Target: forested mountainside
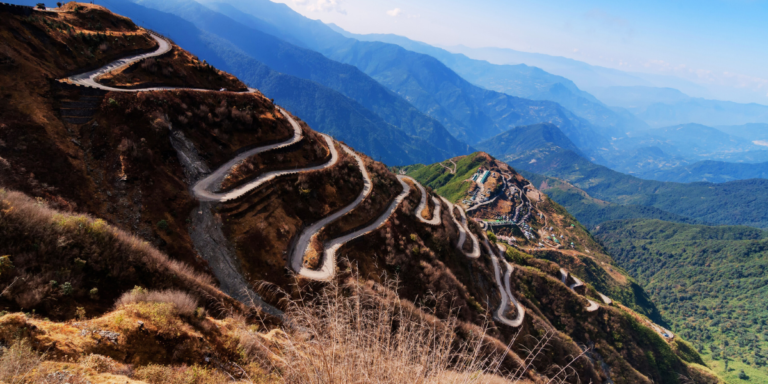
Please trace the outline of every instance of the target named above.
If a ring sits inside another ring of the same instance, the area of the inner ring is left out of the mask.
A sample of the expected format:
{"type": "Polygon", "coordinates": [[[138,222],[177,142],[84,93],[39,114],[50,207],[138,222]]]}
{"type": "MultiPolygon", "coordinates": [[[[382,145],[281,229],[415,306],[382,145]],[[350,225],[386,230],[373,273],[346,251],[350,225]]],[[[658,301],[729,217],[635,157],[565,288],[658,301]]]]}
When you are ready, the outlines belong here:
{"type": "MultiPolygon", "coordinates": [[[[719,382],[684,340],[621,303],[658,317],[631,285],[606,257],[567,257],[554,246],[538,255],[519,250],[465,218],[464,208],[434,195],[411,178],[391,173],[383,164],[312,128],[257,89],[242,89],[240,81],[168,40],[96,4],[71,3],[52,11],[0,7],[1,87],[5,103],[0,104],[0,305],[2,381],[40,382],[51,378],[77,382],[171,382],[192,376],[198,382],[307,382],[329,374],[329,366],[358,377],[393,374],[393,367],[435,379],[459,375],[457,381],[487,380],[480,372],[538,383],[553,381],[639,383],[719,382]],[[463,345],[499,363],[464,366],[448,359],[426,368],[413,362],[461,353],[463,345]],[[372,364],[361,351],[384,353],[383,345],[360,346],[363,340],[386,340],[422,354],[385,356],[387,364],[372,364]],[[448,340],[439,354],[427,341],[436,331],[448,340]],[[327,314],[342,314],[357,327],[339,328],[327,314]],[[359,311],[342,311],[364,302],[369,322],[359,322],[359,311]],[[402,324],[413,324],[414,333],[405,335],[402,324]],[[397,276],[401,285],[391,286],[387,276],[397,276]]],[[[585,229],[521,177],[494,161],[487,192],[510,192],[504,209],[517,209],[537,230],[570,234],[577,250],[598,248],[585,229]]]]}
{"type": "Polygon", "coordinates": [[[767,231],[746,227],[711,227],[681,224],[652,220],[633,220],[629,221],[614,221],[601,224],[595,235],[620,265],[636,278],[658,304],[665,319],[700,351],[709,366],[731,382],[740,382],[739,375],[742,370],[751,382],[764,382],[768,377],[768,361],[766,355],[768,347],[768,311],[764,302],[768,294],[768,235],[767,231]]]}
{"type": "MultiPolygon", "coordinates": [[[[678,216],[695,223],[725,225],[746,225],[761,228],[768,227],[768,212],[760,208],[768,202],[767,190],[768,182],[764,179],[741,180],[717,184],[700,182],[688,184],[647,180],[620,173],[594,163],[572,151],[549,142],[545,145],[538,144],[526,151],[519,145],[527,143],[517,137],[512,130],[509,135],[510,145],[519,149],[519,152],[511,152],[498,145],[496,138],[477,145],[479,149],[487,149],[490,154],[521,170],[563,180],[570,185],[582,190],[591,197],[607,202],[628,206],[654,208],[652,215],[660,215],[659,210],[666,212],[667,218],[656,216],[647,217],[667,220],[672,216],[678,216]]],[[[617,217],[614,209],[604,218],[596,217],[594,212],[577,207],[584,202],[562,190],[549,191],[562,183],[553,182],[537,185],[545,192],[559,196],[556,200],[574,213],[579,219],[589,223],[597,223],[610,219],[632,218],[638,216],[617,217]],[[578,211],[582,211],[584,216],[579,216],[578,211]]],[[[545,179],[536,182],[542,183],[545,179]]]]}

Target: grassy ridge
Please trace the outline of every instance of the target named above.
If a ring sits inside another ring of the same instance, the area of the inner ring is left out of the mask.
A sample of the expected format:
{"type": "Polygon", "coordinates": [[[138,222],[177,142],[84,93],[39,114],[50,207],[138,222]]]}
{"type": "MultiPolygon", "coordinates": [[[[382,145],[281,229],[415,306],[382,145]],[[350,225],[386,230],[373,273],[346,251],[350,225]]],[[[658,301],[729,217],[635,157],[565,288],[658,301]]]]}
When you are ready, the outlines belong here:
{"type": "Polygon", "coordinates": [[[751,383],[768,383],[768,308],[765,303],[768,292],[768,232],[748,227],[713,227],[666,222],[657,220],[630,220],[605,223],[596,234],[620,265],[634,275],[660,307],[664,316],[672,325],[672,329],[691,342],[703,355],[709,366],[730,381],[737,382],[741,369],[749,378],[751,383]],[[728,360],[728,371],[724,368],[728,360]]]}
{"type": "MultiPolygon", "coordinates": [[[[465,196],[472,183],[466,182],[487,159],[477,153],[462,157],[456,162],[456,173],[452,174],[444,167],[438,163],[427,166],[421,164],[407,167],[403,169],[411,176],[426,186],[431,187],[435,192],[453,202],[458,201],[461,197],[465,196]]],[[[450,167],[450,162],[443,162],[450,167]]]]}

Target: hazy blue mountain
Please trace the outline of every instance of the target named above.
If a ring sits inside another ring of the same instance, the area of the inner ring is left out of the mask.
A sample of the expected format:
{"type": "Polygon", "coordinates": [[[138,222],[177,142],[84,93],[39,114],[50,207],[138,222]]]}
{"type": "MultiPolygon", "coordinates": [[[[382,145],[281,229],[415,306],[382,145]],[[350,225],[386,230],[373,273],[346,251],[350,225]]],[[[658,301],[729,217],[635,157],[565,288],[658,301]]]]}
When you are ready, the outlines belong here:
{"type": "Polygon", "coordinates": [[[715,183],[720,183],[737,180],[755,179],[756,178],[768,179],[768,162],[754,164],[744,163],[734,163],[718,161],[711,161],[707,160],[666,170],[644,175],[644,176],[655,180],[666,181],[679,182],[683,183],[705,181],[715,183]]]}
{"type": "Polygon", "coordinates": [[[503,48],[471,48],[464,46],[443,47],[452,53],[461,53],[473,59],[485,60],[495,64],[525,64],[540,68],[550,73],[565,77],[573,81],[579,88],[593,93],[595,89],[604,87],[623,86],[669,87],[681,90],[685,93],[702,97],[711,97],[711,92],[705,87],[677,77],[624,71],[588,64],[584,62],[568,58],[536,53],[524,52],[503,48]]]}
{"type": "Polygon", "coordinates": [[[396,45],[377,42],[363,42],[347,38],[322,23],[314,22],[280,5],[271,4],[268,0],[245,1],[241,0],[228,0],[223,2],[236,8],[227,10],[219,1],[205,4],[244,20],[243,12],[270,24],[271,32],[297,40],[336,61],[353,65],[405,99],[422,112],[437,120],[454,136],[470,144],[475,143],[517,126],[546,122],[556,124],[581,148],[595,148],[606,143],[593,125],[554,102],[528,100],[481,88],[470,83],[433,57],[406,50],[396,45]]]}
{"type": "Polygon", "coordinates": [[[610,168],[620,172],[630,174],[644,178],[655,179],[647,175],[684,165],[690,164],[692,161],[678,155],[673,155],[666,152],[659,147],[651,145],[652,146],[641,146],[621,151],[608,153],[604,155],[610,165],[610,168]]]}
{"type": "Polygon", "coordinates": [[[571,151],[583,157],[583,155],[576,145],[557,127],[552,124],[545,123],[518,127],[493,137],[476,145],[477,149],[481,150],[501,159],[508,159],[512,157],[521,157],[531,151],[538,151],[555,148],[571,151]]]}
{"type": "Polygon", "coordinates": [[[733,136],[741,137],[753,141],[761,141],[760,145],[765,146],[768,150],[768,124],[764,123],[750,123],[742,125],[718,126],[716,128],[733,136]]]}
{"type": "Polygon", "coordinates": [[[750,123],[768,123],[768,106],[754,103],[747,104],[691,97],[675,89],[638,86],[625,87],[621,86],[595,89],[590,90],[599,100],[608,105],[624,108],[654,127],[691,123],[705,124],[711,126],[721,125],[732,126],[750,123]]]}
{"type": "Polygon", "coordinates": [[[337,27],[335,29],[344,35],[362,41],[377,41],[398,45],[410,51],[429,55],[437,59],[468,81],[481,87],[514,96],[536,100],[547,100],[554,101],[597,126],[616,128],[619,132],[648,128],[647,124],[633,115],[626,115],[615,112],[590,94],[580,89],[570,80],[563,77],[551,74],[539,68],[523,64],[513,65],[499,65],[480,60],[474,60],[462,54],[455,54],[430,45],[393,34],[376,34],[362,35],[349,33],[337,27]]]}
{"type": "Polygon", "coordinates": [[[607,105],[621,107],[631,111],[641,110],[650,106],[656,103],[673,104],[690,100],[692,98],[677,89],[645,86],[613,86],[611,87],[599,87],[592,90],[594,96],[607,105]]]}
{"type": "Polygon", "coordinates": [[[631,145],[642,147],[655,146],[660,148],[667,153],[692,159],[712,159],[718,157],[718,153],[726,153],[730,154],[742,152],[762,150],[761,146],[754,144],[750,140],[727,134],[715,128],[699,124],[682,124],[674,126],[660,128],[634,133],[631,138],[631,145]]]}

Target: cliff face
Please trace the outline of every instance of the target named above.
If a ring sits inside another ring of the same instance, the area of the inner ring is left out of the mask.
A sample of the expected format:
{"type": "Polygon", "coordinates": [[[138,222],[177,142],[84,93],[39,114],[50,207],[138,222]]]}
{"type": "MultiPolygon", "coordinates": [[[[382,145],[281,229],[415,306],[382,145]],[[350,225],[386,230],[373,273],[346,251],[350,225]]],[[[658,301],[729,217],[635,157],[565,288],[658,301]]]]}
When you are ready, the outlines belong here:
{"type": "MultiPolygon", "coordinates": [[[[502,367],[513,371],[527,362],[528,352],[545,336],[551,347],[530,362],[528,377],[538,381],[555,374],[550,368],[569,366],[568,381],[617,382],[679,382],[678,375],[697,375],[676,353],[679,340],[660,336],[660,329],[619,302],[658,321],[653,306],[575,220],[513,170],[482,153],[423,168],[413,167],[415,180],[394,174],[382,165],[327,136],[321,135],[262,95],[171,44],[171,55],[146,59],[103,78],[109,85],[77,86],[83,78],[70,75],[96,69],[116,59],[156,51],[169,42],[98,6],[70,3],[59,12],[32,12],[28,17],[0,11],[0,82],[4,103],[0,103],[0,207],[2,211],[0,255],[9,255],[11,273],[0,268],[0,308],[7,311],[32,311],[55,320],[71,320],[82,306],[90,316],[109,314],[117,297],[134,285],[158,289],[180,289],[197,295],[210,313],[222,318],[235,313],[252,319],[259,314],[279,324],[288,301],[300,302],[318,291],[328,280],[367,287],[382,301],[394,290],[414,313],[442,318],[459,317],[451,331],[459,335],[479,334],[486,325],[489,350],[510,352],[502,367]],[[487,195],[487,204],[464,202],[474,192],[487,195]],[[482,183],[465,181],[482,167],[482,183]],[[105,242],[98,236],[105,231],[118,239],[105,242]],[[131,90],[111,89],[123,85],[151,87],[131,90]],[[78,219],[69,213],[86,213],[95,218],[78,219]],[[184,86],[176,73],[190,73],[184,86]],[[388,284],[395,276],[400,283],[390,291],[388,284]],[[57,287],[69,283],[67,295],[57,287]],[[174,88],[151,89],[160,83],[174,88]],[[22,204],[27,215],[17,215],[22,204]]],[[[154,361],[142,358],[131,363],[145,365],[154,361]]],[[[178,363],[183,360],[165,359],[154,363],[178,363]]],[[[209,369],[222,368],[206,358],[209,369]]],[[[236,360],[231,349],[222,355],[236,360]]]]}

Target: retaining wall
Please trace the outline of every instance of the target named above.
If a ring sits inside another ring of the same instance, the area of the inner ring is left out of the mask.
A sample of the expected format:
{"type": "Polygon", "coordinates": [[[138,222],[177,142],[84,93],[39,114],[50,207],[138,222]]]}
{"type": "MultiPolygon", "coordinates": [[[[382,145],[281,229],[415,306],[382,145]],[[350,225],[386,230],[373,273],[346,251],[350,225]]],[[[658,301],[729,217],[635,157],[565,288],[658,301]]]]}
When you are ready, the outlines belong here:
{"type": "Polygon", "coordinates": [[[5,3],[0,2],[0,12],[7,12],[16,15],[26,16],[30,16],[33,11],[33,7],[29,6],[18,5],[5,3]]]}

